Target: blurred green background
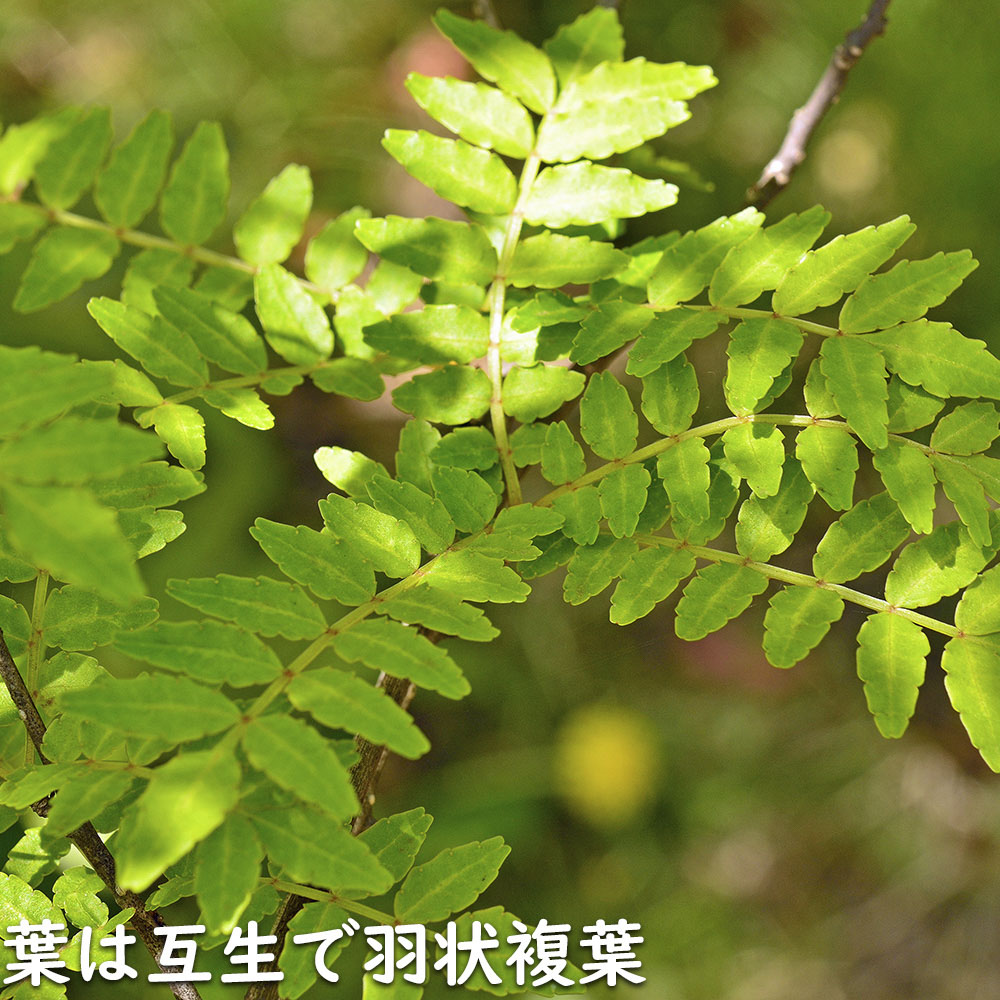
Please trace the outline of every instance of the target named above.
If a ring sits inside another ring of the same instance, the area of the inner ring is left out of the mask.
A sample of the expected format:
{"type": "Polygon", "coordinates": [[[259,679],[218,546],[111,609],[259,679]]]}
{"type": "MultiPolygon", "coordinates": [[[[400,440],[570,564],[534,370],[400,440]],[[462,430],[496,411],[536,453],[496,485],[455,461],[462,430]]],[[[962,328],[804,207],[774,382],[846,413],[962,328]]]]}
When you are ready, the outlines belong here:
{"type": "MultiPolygon", "coordinates": [[[[393,761],[381,783],[377,815],[424,804],[437,817],[427,849],[502,833],[514,851],[484,903],[502,902],[522,917],[583,925],[601,917],[642,922],[645,987],[620,986],[615,994],[670,1000],[887,1000],[996,1000],[996,929],[1000,906],[1000,796],[943,695],[940,671],[933,662],[915,719],[901,742],[883,742],[867,714],[851,643],[863,614],[852,608],[821,649],[789,674],[770,669],[759,650],[764,601],[739,622],[693,647],[674,639],[669,606],[624,631],[607,622],[607,594],[576,610],[561,603],[559,575],[538,582],[528,604],[495,616],[504,636],[486,649],[452,644],[473,683],[473,694],[458,706],[421,692],[413,710],[435,747],[419,764],[393,761]]],[[[314,225],[360,201],[378,214],[439,212],[440,203],[403,174],[378,145],[383,128],[427,125],[401,85],[407,71],[462,75],[466,68],[429,25],[434,2],[314,0],[5,0],[0,11],[0,117],[10,123],[69,102],[109,104],[120,136],[153,105],[173,111],[182,137],[202,117],[221,120],[233,153],[233,216],[286,162],[308,164],[317,183],[314,225]]],[[[1000,22],[990,4],[895,0],[887,36],[873,43],[815,140],[790,189],[770,206],[772,219],[820,201],[834,212],[830,235],[909,213],[918,226],[909,257],[970,246],[982,264],[942,313],[964,332],[1000,347],[999,128],[1000,22]]],[[[864,15],[864,0],[627,0],[623,12],[629,56],[710,63],[722,82],[694,103],[694,117],[661,143],[664,155],[689,161],[715,190],[683,190],[679,205],[632,228],[629,237],[698,225],[741,208],[744,192],[777,147],[791,111],[806,98],[839,39],[864,15]]],[[[316,499],[327,491],[310,458],[317,445],[341,444],[390,463],[401,416],[384,404],[344,404],[304,388],[277,404],[278,429],[264,435],[209,416],[208,492],[186,505],[187,535],[143,564],[155,594],[169,576],[268,571],[246,530],[255,515],[314,523],[316,499]]],[[[120,274],[41,314],[15,317],[9,306],[27,253],[0,258],[0,340],[114,356],[81,306],[88,295],[115,288],[120,274]]],[[[538,42],[588,6],[566,0],[497,2],[501,22],[538,42]]],[[[356,949],[338,964],[345,982],[328,995],[359,996],[356,949]]],[[[116,998],[167,995],[163,988],[117,985],[116,998]]],[[[166,617],[185,616],[164,600],[166,617]]]]}

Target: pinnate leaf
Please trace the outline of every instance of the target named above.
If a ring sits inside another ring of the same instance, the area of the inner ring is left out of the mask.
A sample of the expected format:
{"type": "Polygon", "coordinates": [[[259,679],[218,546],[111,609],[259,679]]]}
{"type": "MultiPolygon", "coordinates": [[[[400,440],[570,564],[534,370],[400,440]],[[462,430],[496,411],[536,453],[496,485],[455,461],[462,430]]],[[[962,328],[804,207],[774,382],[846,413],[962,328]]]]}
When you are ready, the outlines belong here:
{"type": "Polygon", "coordinates": [[[634,450],[638,431],[638,420],[627,390],[610,372],[600,372],[592,375],[580,404],[581,434],[594,453],[605,459],[622,459],[634,450]]]}
{"type": "Polygon", "coordinates": [[[296,708],[308,712],[324,725],[360,734],[376,745],[385,745],[405,758],[414,759],[423,755],[430,748],[427,739],[415,726],[411,717],[380,689],[351,674],[333,669],[322,669],[295,676],[287,690],[288,697],[296,708]]]}
{"type": "Polygon", "coordinates": [[[827,582],[843,582],[875,569],[887,560],[895,548],[901,544],[909,534],[909,526],[889,494],[884,492],[860,502],[831,525],[820,542],[813,560],[813,570],[817,577],[827,582]]]}
{"type": "Polygon", "coordinates": [[[980,574],[965,590],[955,612],[955,624],[962,632],[973,635],[986,635],[1000,631],[1000,567],[994,567],[980,574]]]}
{"type": "Polygon", "coordinates": [[[978,265],[969,250],[947,253],[941,252],[926,260],[901,261],[888,272],[871,276],[864,280],[842,308],[838,324],[841,330],[854,333],[872,331],[919,319],[932,307],[944,301],[978,265]]]}
{"type": "Polygon", "coordinates": [[[612,596],[611,603],[610,620],[617,625],[626,625],[650,613],[656,605],[670,596],[684,579],[695,570],[695,558],[690,552],[680,549],[652,547],[639,551],[624,570],[612,596]]]}
{"type": "Polygon", "coordinates": [[[723,441],[726,459],[734,470],[745,480],[755,495],[762,498],[774,496],[780,489],[785,458],[783,436],[779,428],[773,425],[751,422],[747,422],[728,429],[723,436],[723,441]]]}
{"type": "Polygon", "coordinates": [[[312,727],[302,720],[284,715],[269,715],[254,720],[243,730],[242,745],[251,764],[281,787],[292,792],[299,798],[318,806],[335,819],[345,821],[357,812],[358,802],[347,773],[327,741],[312,727]]]}
{"type": "Polygon", "coordinates": [[[785,275],[773,297],[773,309],[780,314],[790,316],[804,315],[819,307],[834,304],[844,293],[855,290],[862,281],[895,253],[916,229],[907,216],[903,215],[879,226],[869,226],[855,233],[840,235],[816,250],[812,250],[785,275]]]}
{"type": "Polygon", "coordinates": [[[858,634],[857,672],[863,683],[869,709],[881,734],[888,739],[901,737],[915,709],[919,688],[924,681],[925,664],[930,645],[922,629],[897,614],[882,612],[868,617],[858,634]]]}
{"type": "Polygon", "coordinates": [[[824,341],[821,350],[821,370],[839,410],[862,441],[874,452],[887,446],[888,411],[885,361],[881,353],[868,340],[854,337],[832,337],[824,341]]]}
{"type": "Polygon", "coordinates": [[[489,379],[481,369],[462,366],[450,365],[438,370],[417,376],[394,389],[392,393],[393,403],[397,408],[418,418],[451,425],[460,425],[476,419],[484,414],[488,408],[492,393],[489,379]]]}
{"type": "Polygon", "coordinates": [[[254,282],[256,308],[268,342],[277,354],[293,365],[309,365],[326,359],[332,351],[334,339],[329,322],[322,308],[302,287],[296,278],[278,264],[265,265],[256,275],[254,282]]]}
{"type": "MultiPolygon", "coordinates": [[[[114,150],[107,164],[98,176],[94,192],[95,201],[103,217],[111,224],[128,228],[137,225],[154,206],[166,175],[168,160],[174,141],[172,120],[167,112],[153,110],[134,128],[126,140],[114,150]]],[[[174,259],[183,259],[171,254],[174,259]]]]}
{"type": "Polygon", "coordinates": [[[630,538],[617,538],[602,533],[592,545],[578,547],[569,562],[563,586],[564,599],[571,605],[579,605],[599,594],[616,579],[620,577],[637,553],[636,543],[630,538]]]}
{"type": "Polygon", "coordinates": [[[946,644],[942,659],[942,666],[946,673],[945,684],[952,705],[959,714],[972,742],[992,770],[1000,772],[1000,716],[996,710],[1000,700],[1000,649],[993,638],[969,637],[955,637],[946,644]]]}
{"type": "Polygon", "coordinates": [[[308,168],[295,164],[290,164],[268,183],[264,190],[248,207],[234,227],[233,236],[239,255],[253,265],[277,264],[285,260],[300,239],[312,205],[313,187],[308,168]]]}
{"type": "Polygon", "coordinates": [[[564,403],[578,396],[583,389],[586,380],[584,374],[561,366],[538,364],[526,367],[516,366],[511,369],[503,382],[503,406],[506,413],[525,424],[553,413],[564,403]]]}
{"type": "Polygon", "coordinates": [[[928,534],[933,529],[933,519],[936,502],[936,478],[933,464],[922,450],[894,439],[889,441],[887,447],[873,455],[873,463],[890,495],[897,503],[903,515],[917,533],[928,534]]]}
{"type": "Polygon", "coordinates": [[[263,848],[249,820],[238,813],[230,813],[219,827],[198,845],[195,862],[194,885],[202,917],[209,931],[228,934],[239,921],[259,883],[263,848]]]}
{"type": "Polygon", "coordinates": [[[787,586],[776,593],[770,602],[764,621],[765,632],[763,646],[766,657],[773,666],[780,668],[790,668],[801,660],[822,641],[832,624],[840,618],[844,609],[844,601],[832,591],[817,587],[787,586]]]}
{"type": "Polygon", "coordinates": [[[136,413],[136,419],[141,427],[153,427],[157,435],[163,440],[171,454],[188,470],[198,470],[204,466],[206,458],[205,420],[198,410],[185,404],[165,402],[149,410],[136,413]]]}
{"type": "Polygon", "coordinates": [[[846,510],[852,506],[856,473],[859,465],[856,444],[850,434],[839,428],[815,424],[800,430],[796,440],[796,456],[807,476],[823,499],[833,510],[846,510]]]}
{"type": "Polygon", "coordinates": [[[503,91],[486,85],[447,77],[428,77],[418,73],[410,73],[404,84],[416,101],[429,115],[472,144],[495,150],[500,154],[524,159],[530,154],[534,141],[534,129],[530,116],[522,104],[503,91]]]}
{"type": "Polygon", "coordinates": [[[429,861],[413,869],[401,886],[394,899],[394,912],[398,921],[405,923],[432,923],[445,920],[454,913],[472,904],[495,879],[510,850],[499,836],[485,841],[469,843],[460,847],[446,849],[429,861]]]}
{"type": "Polygon", "coordinates": [[[35,169],[35,186],[41,201],[53,209],[67,209],[73,206],[91,184],[106,155],[112,136],[111,118],[108,108],[95,107],[88,110],[60,136],[53,141],[35,169]]]}
{"type": "Polygon", "coordinates": [[[471,21],[457,16],[443,8],[435,15],[434,23],[466,58],[478,73],[518,99],[534,112],[544,113],[555,99],[556,81],[552,66],[545,54],[510,31],[501,31],[489,26],[482,21],[471,21]]]}
{"type": "Polygon", "coordinates": [[[24,313],[35,312],[63,299],[75,291],[86,281],[100,277],[108,271],[120,250],[119,241],[110,233],[100,230],[57,228],[46,233],[36,244],[14,300],[14,310],[24,313]]]}
{"type": "Polygon", "coordinates": [[[728,563],[716,563],[698,571],[685,588],[676,610],[675,631],[678,637],[690,641],[698,640],[721,628],[729,621],[737,617],[750,606],[753,598],[766,590],[769,582],[767,577],[745,566],[728,563]]]}
{"type": "Polygon", "coordinates": [[[221,127],[217,122],[201,122],[186,143],[174,164],[160,202],[160,220],[164,230],[171,238],[182,244],[195,245],[204,243],[225,217],[229,193],[229,157],[221,127]]]}
{"type": "Polygon", "coordinates": [[[727,404],[736,415],[743,415],[755,412],[770,390],[776,378],[782,374],[801,349],[803,337],[801,330],[789,323],[769,318],[744,320],[733,330],[727,350],[729,361],[724,386],[727,404]]]}
{"type": "Polygon", "coordinates": [[[670,501],[675,517],[679,516],[694,522],[705,521],[710,515],[709,496],[711,477],[709,466],[711,455],[701,438],[689,438],[678,443],[661,454],[657,460],[657,474],[662,481],[670,501]]]}
{"type": "Polygon", "coordinates": [[[467,680],[447,652],[416,631],[397,622],[381,618],[367,620],[338,635],[333,643],[338,656],[348,662],[360,661],[372,669],[407,678],[420,687],[436,691],[448,698],[457,699],[464,697],[470,690],[467,680]]]}
{"type": "Polygon", "coordinates": [[[327,529],[370,563],[378,570],[396,578],[406,577],[417,568],[420,562],[420,544],[407,524],[366,504],[358,503],[335,494],[331,494],[318,504],[327,529]]]}
{"type": "Polygon", "coordinates": [[[632,463],[616,469],[602,479],[598,488],[602,515],[607,519],[610,532],[616,537],[631,536],[636,530],[640,516],[646,504],[651,477],[649,471],[642,465],[632,463]]]}

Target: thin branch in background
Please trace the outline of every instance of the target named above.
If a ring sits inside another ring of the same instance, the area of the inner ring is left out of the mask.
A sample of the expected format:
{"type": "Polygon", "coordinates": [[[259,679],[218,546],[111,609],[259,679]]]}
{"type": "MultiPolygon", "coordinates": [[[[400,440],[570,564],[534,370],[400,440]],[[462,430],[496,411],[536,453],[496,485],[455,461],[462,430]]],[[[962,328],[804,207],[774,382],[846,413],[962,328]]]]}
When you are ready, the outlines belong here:
{"type": "MultiPolygon", "coordinates": [[[[168,973],[159,963],[162,939],[155,934],[155,928],[165,926],[162,917],[155,910],[147,910],[141,897],[117,885],[115,861],[92,823],[87,822],[67,836],[107,886],[121,909],[133,908],[135,912],[130,922],[150,953],[159,968],[168,973]]],[[[0,628],[0,674],[13,702],[43,765],[51,763],[41,751],[46,729],[29,690],[14,661],[0,628]]],[[[169,984],[174,996],[181,1000],[201,1000],[199,992],[191,983],[176,982],[169,984]]],[[[49,801],[47,797],[33,804],[32,809],[43,818],[48,812],[49,801]]]]}
{"type": "Polygon", "coordinates": [[[492,28],[501,28],[500,22],[492,3],[491,0],[474,0],[473,5],[473,12],[476,18],[483,21],[492,28]]]}
{"type": "Polygon", "coordinates": [[[765,206],[789,183],[792,173],[805,158],[807,146],[815,129],[843,91],[849,72],[859,60],[868,44],[875,38],[884,33],[887,23],[886,12],[891,0],[873,0],[864,21],[846,36],[845,41],[835,50],[825,71],[805,104],[795,111],[779,150],[765,167],[760,177],[747,194],[747,204],[760,208],[765,206]]]}

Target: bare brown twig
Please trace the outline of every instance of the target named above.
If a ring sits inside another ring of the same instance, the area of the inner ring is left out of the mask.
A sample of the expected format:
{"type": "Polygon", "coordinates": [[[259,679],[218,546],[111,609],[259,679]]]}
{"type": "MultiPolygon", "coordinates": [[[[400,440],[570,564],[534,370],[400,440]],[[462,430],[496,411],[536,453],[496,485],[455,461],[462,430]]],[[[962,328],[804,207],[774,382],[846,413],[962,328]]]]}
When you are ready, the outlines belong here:
{"type": "Polygon", "coordinates": [[[794,171],[805,158],[806,148],[815,129],[843,91],[849,72],[859,60],[868,44],[884,32],[887,24],[886,12],[891,0],[873,0],[864,21],[846,36],[845,41],[835,50],[827,67],[805,104],[795,111],[778,151],[765,167],[760,177],[747,194],[747,204],[762,208],[787,186],[794,171]]]}
{"type": "MultiPolygon", "coordinates": [[[[154,910],[147,910],[141,897],[135,893],[121,888],[117,883],[115,861],[92,823],[87,822],[68,836],[112,893],[118,906],[122,909],[133,908],[135,912],[130,922],[159,967],[162,939],[155,934],[155,928],[164,926],[163,918],[154,910]]],[[[43,764],[51,763],[42,752],[42,743],[46,732],[46,728],[32,697],[14,661],[0,628],[0,675],[34,745],[43,764]]],[[[177,1000],[200,1000],[200,994],[191,983],[170,983],[170,988],[177,1000]]],[[[31,806],[35,812],[44,817],[48,811],[48,796],[31,806]]]]}

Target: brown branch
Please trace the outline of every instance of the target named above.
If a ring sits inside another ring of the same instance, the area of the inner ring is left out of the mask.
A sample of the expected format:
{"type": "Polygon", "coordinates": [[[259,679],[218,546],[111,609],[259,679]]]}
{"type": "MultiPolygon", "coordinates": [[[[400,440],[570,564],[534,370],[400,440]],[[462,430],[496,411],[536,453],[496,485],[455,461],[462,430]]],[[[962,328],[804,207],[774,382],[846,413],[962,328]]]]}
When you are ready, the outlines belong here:
{"type": "MultiPolygon", "coordinates": [[[[130,922],[150,953],[154,961],[165,972],[173,971],[159,965],[162,938],[156,936],[153,929],[164,926],[163,918],[154,910],[147,910],[141,897],[117,885],[115,861],[93,824],[88,821],[68,836],[111,892],[120,909],[133,908],[135,912],[130,922]]],[[[0,628],[0,675],[36,749],[43,765],[51,763],[42,752],[42,743],[46,732],[46,728],[32,697],[14,661],[0,628]]],[[[171,990],[178,1000],[200,1000],[200,995],[195,987],[188,983],[169,983],[171,990]]],[[[49,804],[47,797],[32,805],[33,810],[43,818],[47,813],[49,804]]]]}
{"type": "Polygon", "coordinates": [[[795,111],[779,150],[765,167],[760,177],[747,194],[747,204],[761,209],[787,186],[794,171],[805,158],[807,147],[813,132],[843,91],[850,71],[858,61],[869,43],[884,32],[887,24],[886,11],[891,0],[873,0],[864,21],[846,36],[845,41],[835,50],[825,71],[805,104],[795,111]]]}

